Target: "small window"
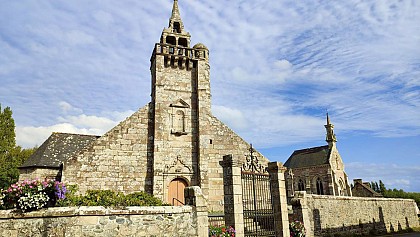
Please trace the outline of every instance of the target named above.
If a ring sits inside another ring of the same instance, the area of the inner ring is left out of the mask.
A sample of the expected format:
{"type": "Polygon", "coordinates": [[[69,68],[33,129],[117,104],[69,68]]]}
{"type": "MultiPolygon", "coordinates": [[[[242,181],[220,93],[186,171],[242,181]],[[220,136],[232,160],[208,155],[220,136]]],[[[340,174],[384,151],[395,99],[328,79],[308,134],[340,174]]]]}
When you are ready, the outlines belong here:
{"type": "Polygon", "coordinates": [[[210,139],[209,143],[212,144],[213,144],[212,139],[210,139]]]}
{"type": "Polygon", "coordinates": [[[298,184],[298,191],[305,191],[305,187],[304,183],[302,179],[299,179],[298,184]]]}
{"type": "Polygon", "coordinates": [[[316,182],[317,194],[320,195],[324,195],[323,184],[321,179],[319,178],[317,178],[316,182]]]}

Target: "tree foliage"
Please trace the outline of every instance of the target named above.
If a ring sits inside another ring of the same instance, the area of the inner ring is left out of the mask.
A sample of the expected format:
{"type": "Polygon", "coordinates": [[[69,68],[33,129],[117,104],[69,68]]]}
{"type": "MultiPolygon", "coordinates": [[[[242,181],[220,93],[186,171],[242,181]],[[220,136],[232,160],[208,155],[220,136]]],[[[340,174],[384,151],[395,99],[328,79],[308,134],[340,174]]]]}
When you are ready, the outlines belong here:
{"type": "Polygon", "coordinates": [[[16,144],[15,135],[15,125],[14,120],[12,117],[12,111],[9,106],[2,110],[1,105],[0,103],[0,154],[2,155],[7,154],[10,150],[14,148],[16,144]]]}
{"type": "Polygon", "coordinates": [[[36,150],[36,148],[24,149],[20,146],[16,146],[16,142],[15,125],[14,120],[12,116],[12,111],[9,106],[2,110],[0,105],[0,189],[6,188],[17,181],[19,176],[19,172],[18,167],[22,165],[25,160],[36,150]]]}
{"type": "Polygon", "coordinates": [[[414,199],[418,206],[420,207],[420,193],[414,192],[405,192],[405,191],[401,189],[397,190],[396,188],[392,189],[388,189],[386,188],[384,183],[380,180],[379,181],[379,187],[377,182],[371,182],[372,189],[377,192],[381,193],[385,198],[397,198],[410,199],[414,199]]]}

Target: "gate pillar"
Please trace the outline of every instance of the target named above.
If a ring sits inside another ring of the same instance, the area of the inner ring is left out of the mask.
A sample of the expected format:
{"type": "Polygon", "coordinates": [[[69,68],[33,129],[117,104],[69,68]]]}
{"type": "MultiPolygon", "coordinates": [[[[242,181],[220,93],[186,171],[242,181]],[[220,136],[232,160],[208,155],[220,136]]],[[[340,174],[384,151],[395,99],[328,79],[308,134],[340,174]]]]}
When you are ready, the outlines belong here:
{"type": "Polygon", "coordinates": [[[227,155],[223,157],[223,161],[218,162],[223,168],[224,197],[224,203],[225,225],[234,227],[236,231],[236,237],[244,237],[244,229],[243,206],[242,197],[241,174],[241,164],[233,159],[232,155],[227,155]]]}
{"type": "Polygon", "coordinates": [[[269,162],[268,165],[268,170],[270,179],[271,197],[273,207],[276,232],[277,236],[284,236],[282,237],[290,236],[289,227],[286,192],[285,181],[285,174],[286,168],[279,162],[269,162]]]}

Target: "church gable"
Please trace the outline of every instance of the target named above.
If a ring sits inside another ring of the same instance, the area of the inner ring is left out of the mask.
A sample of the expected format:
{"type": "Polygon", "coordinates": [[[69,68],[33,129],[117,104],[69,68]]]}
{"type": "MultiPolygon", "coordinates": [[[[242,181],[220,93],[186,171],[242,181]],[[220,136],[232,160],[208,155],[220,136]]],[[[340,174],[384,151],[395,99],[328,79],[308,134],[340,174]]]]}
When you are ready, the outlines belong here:
{"type": "Polygon", "coordinates": [[[63,177],[63,181],[73,184],[78,184],[79,189],[82,193],[89,189],[112,189],[126,192],[141,191],[145,191],[146,181],[149,164],[147,157],[149,143],[148,145],[149,110],[149,106],[146,105],[91,144],[80,154],[70,159],[64,164],[63,177]]]}

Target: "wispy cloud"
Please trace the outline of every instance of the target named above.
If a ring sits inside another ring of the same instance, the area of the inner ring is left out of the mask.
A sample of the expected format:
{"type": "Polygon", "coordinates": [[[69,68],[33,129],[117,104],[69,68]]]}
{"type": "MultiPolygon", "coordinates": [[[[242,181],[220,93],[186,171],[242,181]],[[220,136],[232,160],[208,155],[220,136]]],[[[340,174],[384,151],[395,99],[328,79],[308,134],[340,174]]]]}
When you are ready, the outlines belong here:
{"type": "MultiPolygon", "coordinates": [[[[396,1],[315,1],[311,2],[258,0],[254,1],[227,1],[223,2],[198,0],[179,2],[181,13],[186,29],[192,36],[192,45],[201,41],[210,48],[213,112],[243,137],[260,147],[275,147],[323,139],[324,111],[329,110],[336,127],[343,134],[358,134],[386,137],[420,136],[420,24],[420,3],[414,0],[396,1]]],[[[78,132],[101,132],[113,122],[118,122],[113,114],[135,110],[150,101],[150,82],[149,61],[154,44],[159,41],[161,31],[168,23],[172,0],[140,1],[116,1],[87,2],[78,0],[69,2],[30,1],[4,1],[0,10],[0,103],[12,107],[17,126],[18,140],[30,145],[31,128],[46,134],[55,129],[78,132]],[[99,128],[91,121],[98,121],[99,128]]]]}

